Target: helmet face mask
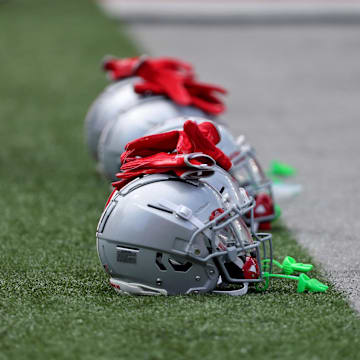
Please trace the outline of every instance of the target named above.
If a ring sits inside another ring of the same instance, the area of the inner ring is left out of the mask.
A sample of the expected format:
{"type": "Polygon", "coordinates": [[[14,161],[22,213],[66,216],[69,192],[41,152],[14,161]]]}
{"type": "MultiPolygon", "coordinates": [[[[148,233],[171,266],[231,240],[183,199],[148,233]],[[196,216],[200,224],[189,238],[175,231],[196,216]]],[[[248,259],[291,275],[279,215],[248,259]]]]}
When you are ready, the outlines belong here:
{"type": "MultiPolygon", "coordinates": [[[[248,197],[244,191],[240,191],[240,195],[243,201],[241,205],[237,204],[229,204],[228,197],[225,197],[224,206],[228,210],[221,209],[217,209],[213,211],[209,222],[199,229],[205,236],[207,234],[206,229],[212,229],[212,238],[207,237],[211,247],[211,254],[204,258],[196,258],[191,252],[187,255],[199,261],[205,261],[211,258],[215,258],[220,268],[220,272],[222,275],[222,280],[232,284],[256,282],[262,281],[261,272],[261,260],[260,249],[262,246],[266,257],[266,251],[265,242],[270,242],[269,249],[270,253],[272,252],[271,247],[271,234],[253,234],[255,241],[243,219],[244,214],[251,212],[254,206],[254,201],[248,197]],[[248,258],[252,258],[258,269],[255,276],[250,278],[245,275],[243,271],[243,267],[248,258]],[[216,215],[213,217],[214,211],[216,215]]],[[[191,239],[189,245],[191,244],[191,239]]]]}
{"type": "Polygon", "coordinates": [[[255,154],[251,147],[247,145],[242,145],[236,157],[231,158],[233,166],[230,172],[237,181],[241,187],[245,188],[249,193],[250,195],[254,196],[260,192],[266,192],[271,194],[271,181],[267,178],[262,169],[258,161],[255,156],[255,154]]]}
{"type": "MultiPolygon", "coordinates": [[[[230,173],[241,187],[242,187],[256,200],[256,206],[254,210],[254,217],[257,224],[266,229],[269,229],[269,222],[273,221],[276,217],[272,189],[272,183],[266,176],[256,157],[253,149],[247,144],[239,144],[239,151],[232,156],[233,167],[231,168],[230,173]]],[[[250,221],[247,216],[246,220],[249,225],[250,221]]]]}
{"type": "Polygon", "coordinates": [[[230,284],[241,285],[246,291],[249,283],[262,281],[261,270],[261,248],[267,244],[271,247],[271,235],[267,234],[259,235],[251,234],[241,217],[252,209],[254,202],[243,192],[243,202],[234,203],[205,183],[184,180],[164,174],[146,176],[134,180],[114,195],[107,206],[99,223],[97,233],[97,241],[100,260],[111,277],[110,281],[115,290],[121,293],[146,294],[183,294],[214,291],[221,275],[222,281],[230,284]],[[138,221],[134,224],[132,219],[141,219],[147,228],[138,229],[138,221]]]}
{"type": "MultiPolygon", "coordinates": [[[[263,225],[275,219],[275,213],[272,190],[272,183],[266,176],[256,157],[254,150],[245,141],[244,136],[240,136],[237,142],[227,128],[217,121],[215,125],[220,135],[221,140],[217,145],[231,160],[233,165],[229,172],[235,181],[232,185],[228,184],[225,186],[229,191],[232,187],[230,197],[238,197],[236,194],[236,189],[243,188],[256,200],[256,205],[254,217],[257,224],[263,223],[263,225]]],[[[151,129],[146,135],[165,132],[173,130],[178,130],[182,128],[184,123],[188,118],[179,117],[166,121],[151,129]]],[[[207,122],[212,121],[204,118],[192,116],[190,119],[198,123],[207,122]]],[[[214,185],[217,181],[214,177],[208,180],[214,185]]],[[[246,216],[246,222],[250,225],[250,219],[246,216]]],[[[220,190],[221,186],[215,186],[216,190],[220,190]]]]}

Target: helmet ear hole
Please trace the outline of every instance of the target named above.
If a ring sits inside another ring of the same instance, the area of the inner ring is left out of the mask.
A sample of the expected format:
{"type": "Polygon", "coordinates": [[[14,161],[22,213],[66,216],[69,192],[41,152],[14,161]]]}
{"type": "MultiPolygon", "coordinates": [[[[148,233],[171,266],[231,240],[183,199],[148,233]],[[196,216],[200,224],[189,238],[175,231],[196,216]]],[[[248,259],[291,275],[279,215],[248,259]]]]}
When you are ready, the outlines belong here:
{"type": "Polygon", "coordinates": [[[156,255],[156,261],[155,259],[156,264],[161,271],[166,271],[167,269],[163,263],[162,260],[163,254],[161,252],[157,252],[156,255]]]}
{"type": "Polygon", "coordinates": [[[189,270],[192,266],[192,264],[193,263],[189,262],[182,263],[178,261],[171,258],[169,258],[168,261],[171,266],[174,270],[174,271],[181,272],[185,272],[189,270]]]}

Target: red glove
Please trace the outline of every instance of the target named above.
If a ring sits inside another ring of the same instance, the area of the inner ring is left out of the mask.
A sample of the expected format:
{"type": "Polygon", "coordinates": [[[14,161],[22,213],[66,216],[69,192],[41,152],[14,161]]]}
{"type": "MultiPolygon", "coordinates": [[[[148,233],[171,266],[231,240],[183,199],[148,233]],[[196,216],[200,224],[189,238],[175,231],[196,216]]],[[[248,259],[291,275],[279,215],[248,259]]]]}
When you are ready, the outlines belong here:
{"type": "Polygon", "coordinates": [[[132,76],[144,76],[144,80],[149,77],[148,71],[173,71],[183,75],[184,77],[193,76],[193,70],[191,64],[182,61],[178,59],[166,57],[158,58],[152,58],[142,55],[142,56],[130,58],[118,58],[108,57],[104,59],[103,64],[104,70],[109,73],[111,77],[114,81],[123,79],[132,76]],[[144,64],[147,64],[148,68],[147,70],[140,70],[144,64]]]}
{"type": "Polygon", "coordinates": [[[216,115],[224,112],[225,106],[221,100],[214,94],[218,93],[225,94],[227,93],[225,89],[214,85],[196,82],[194,77],[190,77],[184,78],[173,73],[163,71],[160,73],[154,73],[153,81],[149,80],[135,85],[134,88],[136,92],[142,94],[147,92],[151,92],[158,95],[166,95],[176,103],[183,105],[192,105],[210,114],[216,115]]]}
{"type": "Polygon", "coordinates": [[[192,73],[186,73],[181,67],[177,68],[174,65],[172,68],[159,66],[160,64],[154,61],[145,61],[136,73],[145,81],[134,85],[135,92],[140,93],[144,93],[149,91],[155,94],[161,94],[169,96],[174,102],[184,106],[190,104],[190,97],[183,85],[184,79],[188,76],[193,77],[192,73]]]}
{"type": "Polygon", "coordinates": [[[214,165],[207,156],[199,156],[193,159],[187,157],[187,155],[171,154],[161,152],[154,155],[143,158],[138,158],[125,164],[121,167],[122,173],[117,174],[117,177],[121,179],[120,181],[112,183],[115,188],[119,189],[135,178],[141,175],[160,173],[174,172],[179,177],[190,170],[201,169],[201,165],[206,165],[209,167],[214,165]]]}
{"type": "Polygon", "coordinates": [[[176,148],[179,154],[180,153],[200,152],[208,155],[214,159],[218,165],[228,171],[232,165],[231,161],[220,149],[215,146],[216,143],[212,142],[210,139],[219,141],[221,137],[214,138],[214,130],[218,134],[217,130],[212,123],[207,122],[205,126],[208,134],[211,133],[209,138],[205,136],[203,132],[201,132],[201,125],[203,124],[198,125],[193,121],[187,120],[184,124],[184,131],[187,136],[180,138],[176,148]],[[188,147],[190,141],[191,145],[191,148],[188,147]],[[209,132],[211,127],[213,131],[209,132]]]}
{"type": "Polygon", "coordinates": [[[213,114],[220,114],[224,112],[226,108],[222,101],[214,93],[227,94],[227,91],[223,88],[218,86],[202,83],[197,82],[193,79],[187,79],[185,82],[185,87],[190,95],[191,99],[191,104],[199,108],[208,113],[213,114]]]}
{"type": "Polygon", "coordinates": [[[184,123],[184,131],[172,131],[160,134],[146,136],[132,141],[127,144],[125,148],[125,152],[121,155],[121,163],[123,164],[133,159],[138,156],[148,156],[153,155],[159,152],[171,152],[176,151],[181,154],[187,154],[195,152],[202,152],[209,155],[214,158],[215,161],[220,161],[219,165],[223,167],[227,170],[231,167],[231,162],[223,152],[215,146],[220,141],[220,137],[217,129],[211,122],[204,122],[199,125],[192,121],[189,120],[184,123]]]}
{"type": "Polygon", "coordinates": [[[150,92],[154,94],[167,96],[176,103],[183,106],[193,105],[210,114],[220,114],[225,110],[225,106],[216,94],[226,94],[226,90],[218,86],[196,82],[192,67],[191,65],[177,59],[167,57],[154,59],[143,56],[140,57],[117,59],[113,58],[107,59],[104,63],[104,68],[110,75],[113,80],[117,80],[132,76],[138,76],[142,78],[142,81],[134,85],[134,89],[137,93],[142,94],[150,92]]]}
{"type": "Polygon", "coordinates": [[[122,164],[132,161],[137,157],[151,156],[159,152],[173,152],[176,147],[179,137],[179,131],[172,131],[164,133],[151,135],[139,138],[132,141],[128,143],[125,147],[125,151],[121,154],[120,158],[122,164]]]}
{"type": "Polygon", "coordinates": [[[126,58],[118,59],[109,57],[104,59],[103,64],[103,68],[109,75],[113,81],[123,79],[135,75],[136,71],[144,60],[144,59],[140,57],[126,58]]]}
{"type": "Polygon", "coordinates": [[[152,59],[145,56],[129,58],[120,59],[112,58],[104,60],[104,70],[108,72],[113,80],[118,80],[133,76],[140,76],[145,82],[135,85],[135,92],[144,93],[150,91],[156,94],[164,93],[181,105],[188,105],[190,101],[189,95],[184,89],[182,84],[184,78],[193,76],[191,65],[180,60],[166,57],[162,58],[152,59]]]}
{"type": "Polygon", "coordinates": [[[193,121],[187,120],[184,124],[184,131],[172,131],[165,133],[146,136],[135,140],[127,144],[124,152],[121,156],[122,167],[122,171],[116,175],[121,180],[112,184],[118,189],[133,179],[141,175],[159,173],[163,173],[171,171],[180,176],[186,172],[195,168],[200,169],[199,165],[214,165],[209,163],[209,156],[217,162],[223,169],[229,170],[232,164],[229,158],[219,149],[215,145],[220,141],[220,137],[216,128],[212,123],[208,122],[201,123],[200,125],[193,121]],[[205,156],[199,156],[189,162],[188,157],[182,155],[202,152],[205,156]]]}

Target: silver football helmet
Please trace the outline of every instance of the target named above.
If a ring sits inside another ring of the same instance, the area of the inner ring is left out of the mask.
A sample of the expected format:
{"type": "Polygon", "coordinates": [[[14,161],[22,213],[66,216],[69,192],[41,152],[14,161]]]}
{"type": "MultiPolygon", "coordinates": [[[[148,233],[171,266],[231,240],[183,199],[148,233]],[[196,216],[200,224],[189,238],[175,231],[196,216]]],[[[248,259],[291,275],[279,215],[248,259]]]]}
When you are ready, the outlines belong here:
{"type": "Polygon", "coordinates": [[[181,116],[204,116],[204,114],[200,109],[190,106],[181,106],[176,104],[172,101],[163,97],[151,97],[145,99],[126,111],[119,114],[116,120],[108,123],[101,135],[98,147],[98,169],[110,180],[117,180],[116,175],[119,171],[121,166],[120,157],[127,143],[143,136],[155,126],[161,124],[170,119],[181,116]]]}
{"type": "MultiPolygon", "coordinates": [[[[272,183],[266,176],[261,166],[256,157],[255,151],[245,140],[243,135],[236,140],[225,125],[218,122],[213,123],[219,132],[221,140],[216,146],[220,149],[231,159],[233,165],[229,172],[237,182],[239,187],[245,188],[249,195],[256,199],[255,217],[256,223],[265,223],[271,221],[276,217],[272,191],[272,183]]],[[[190,119],[199,123],[206,121],[212,121],[207,119],[199,117],[195,117],[187,118],[181,117],[169,120],[151,129],[147,135],[166,132],[174,130],[181,130],[185,121],[190,119]]],[[[211,178],[214,186],[217,179],[215,176],[211,178]]],[[[220,184],[218,190],[222,187],[220,184]]]]}
{"type": "Polygon", "coordinates": [[[256,157],[254,148],[246,142],[244,135],[238,137],[236,143],[238,150],[233,152],[230,157],[233,165],[230,171],[231,175],[235,178],[239,185],[247,190],[250,195],[256,199],[256,206],[254,211],[256,222],[261,224],[262,229],[269,229],[269,223],[275,219],[280,215],[280,211],[276,204],[275,204],[271,180],[267,178],[261,166],[256,157]]]}
{"type": "MultiPolygon", "coordinates": [[[[96,159],[98,159],[99,141],[102,132],[107,125],[118,119],[119,115],[143,103],[147,103],[146,107],[149,114],[157,115],[157,103],[160,101],[169,101],[166,97],[158,95],[146,94],[147,95],[137,94],[134,90],[134,83],[138,81],[139,77],[130,77],[116,82],[107,86],[104,90],[95,100],[90,107],[85,119],[85,135],[90,154],[96,159]],[[151,102],[154,101],[154,110],[152,107],[151,102]]],[[[194,107],[186,107],[183,112],[181,106],[176,106],[177,110],[174,116],[188,115],[205,116],[203,111],[194,107]]],[[[144,122],[148,121],[145,117],[144,122]]]]}
{"type": "Polygon", "coordinates": [[[104,90],[95,100],[90,107],[85,119],[85,134],[89,150],[92,156],[97,159],[98,142],[102,131],[108,123],[115,120],[120,112],[124,111],[141,101],[142,96],[134,92],[133,87],[134,82],[139,78],[133,77],[118,81],[107,86],[104,90]]]}
{"type": "Polygon", "coordinates": [[[254,196],[260,192],[264,191],[270,194],[272,193],[272,183],[265,174],[262,167],[257,159],[255,150],[250,144],[246,142],[245,136],[241,134],[232,145],[234,150],[229,156],[233,164],[230,173],[234,176],[238,183],[248,191],[250,195],[254,196]]]}
{"type": "Polygon", "coordinates": [[[156,174],[137,178],[112,195],[100,219],[96,233],[98,254],[105,271],[109,274],[111,286],[120,294],[161,295],[169,295],[211,292],[234,295],[245,295],[250,285],[262,281],[262,259],[269,259],[271,268],[272,255],[271,234],[251,234],[241,216],[250,211],[254,205],[245,190],[237,190],[237,198],[231,198],[222,194],[203,181],[182,179],[168,174],[156,174]]]}

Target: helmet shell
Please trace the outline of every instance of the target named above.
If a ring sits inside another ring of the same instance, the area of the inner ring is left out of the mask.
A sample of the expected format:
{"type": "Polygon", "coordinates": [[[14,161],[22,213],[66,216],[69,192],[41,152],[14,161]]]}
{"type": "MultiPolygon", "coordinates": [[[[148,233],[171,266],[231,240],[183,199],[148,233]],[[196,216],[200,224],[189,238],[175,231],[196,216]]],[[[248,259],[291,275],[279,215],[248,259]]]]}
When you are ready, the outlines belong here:
{"type": "MultiPolygon", "coordinates": [[[[191,237],[197,229],[191,222],[184,220],[170,212],[162,210],[159,204],[163,198],[175,204],[181,204],[192,210],[193,214],[201,221],[207,222],[212,212],[222,206],[221,198],[205,183],[193,184],[165,174],[156,174],[135,180],[115,194],[105,210],[99,223],[97,231],[97,249],[101,263],[112,278],[118,279],[126,283],[139,284],[145,288],[152,289],[154,295],[157,288],[160,294],[165,292],[169,295],[182,294],[212,291],[216,286],[219,276],[219,272],[212,258],[205,263],[197,262],[180,255],[184,251],[191,237]]],[[[191,250],[204,257],[210,253],[200,232],[193,243],[191,250]]]]}
{"type": "Polygon", "coordinates": [[[120,112],[124,111],[138,103],[144,97],[134,92],[133,85],[138,78],[134,77],[127,79],[118,81],[106,87],[102,93],[98,96],[92,104],[85,118],[85,135],[90,153],[96,160],[97,158],[98,142],[102,131],[108,123],[115,120],[120,112]]]}
{"type": "Polygon", "coordinates": [[[99,143],[98,153],[99,155],[99,162],[98,167],[103,174],[110,180],[116,180],[116,174],[119,170],[121,165],[120,157],[127,143],[145,135],[153,128],[157,125],[163,124],[168,120],[181,116],[189,117],[192,116],[204,116],[203,112],[199,109],[191,106],[180,106],[168,99],[161,97],[149,97],[140,103],[124,112],[119,115],[116,121],[109,123],[103,131],[99,143]]]}

